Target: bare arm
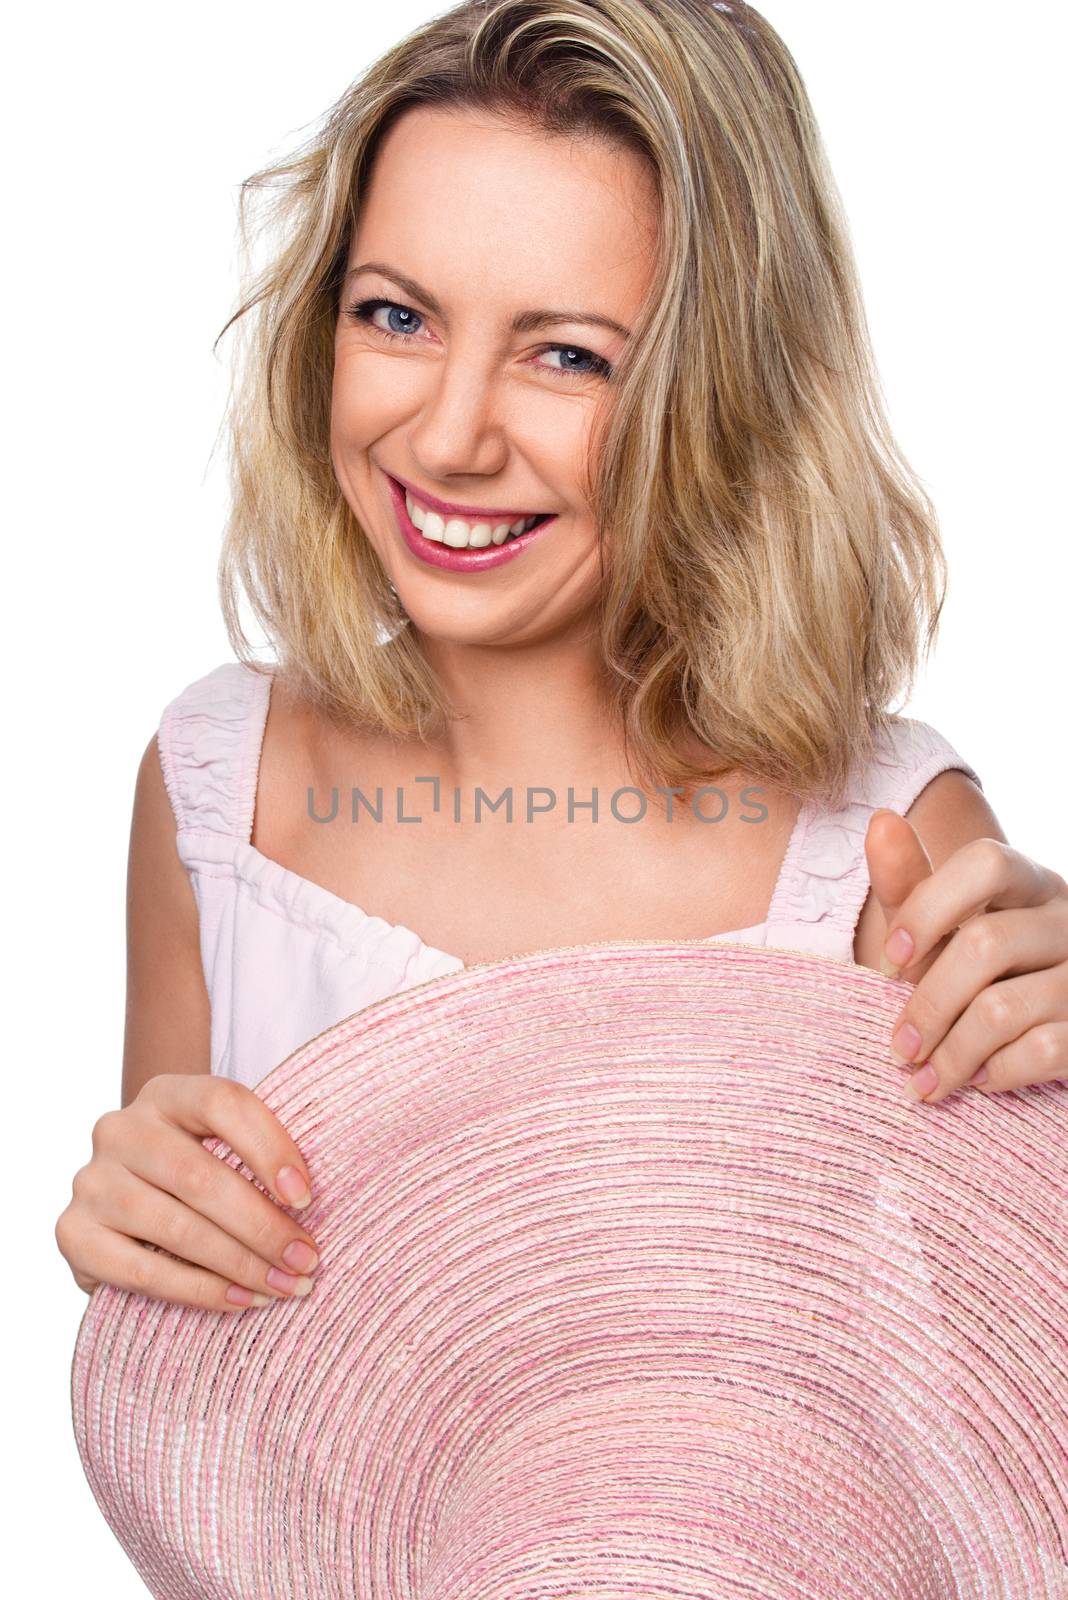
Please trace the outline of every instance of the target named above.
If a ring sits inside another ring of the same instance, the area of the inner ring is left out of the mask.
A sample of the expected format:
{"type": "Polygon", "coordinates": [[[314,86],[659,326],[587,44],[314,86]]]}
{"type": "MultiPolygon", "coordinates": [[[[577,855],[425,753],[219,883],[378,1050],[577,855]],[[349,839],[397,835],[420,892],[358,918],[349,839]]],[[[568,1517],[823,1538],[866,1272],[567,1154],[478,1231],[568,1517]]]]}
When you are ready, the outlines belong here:
{"type": "Polygon", "coordinates": [[[93,1157],[73,1176],[71,1201],[57,1220],[54,1237],[79,1287],[89,1295],[103,1282],[169,1302],[229,1312],[310,1291],[318,1254],[316,1243],[282,1208],[310,1205],[310,1176],[295,1140],[253,1089],[210,1072],[210,1006],[200,960],[198,908],[188,876],[177,852],[177,832],[154,736],[140,761],[133,805],[127,884],[127,996],[121,1109],[106,1111],[93,1126],[93,1157]],[[242,1157],[269,1193],[265,1194],[203,1145],[207,1135],[218,1136],[242,1157]]]}
{"type": "Polygon", "coordinates": [[[155,734],[141,757],[135,789],[127,873],[127,984],[121,1106],[129,1106],[149,1079],[160,1073],[210,1074],[210,1007],[200,958],[198,909],[190,880],[177,852],[175,818],[165,786],[155,734]]]}

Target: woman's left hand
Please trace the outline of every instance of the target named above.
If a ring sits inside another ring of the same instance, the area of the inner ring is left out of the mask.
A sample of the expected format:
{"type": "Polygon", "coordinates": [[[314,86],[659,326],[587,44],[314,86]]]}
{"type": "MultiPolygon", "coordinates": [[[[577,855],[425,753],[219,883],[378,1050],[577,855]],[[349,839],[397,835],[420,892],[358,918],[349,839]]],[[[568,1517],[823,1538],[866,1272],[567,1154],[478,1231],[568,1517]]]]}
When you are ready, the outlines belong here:
{"type": "Polygon", "coordinates": [[[936,871],[913,825],[899,814],[879,809],[871,817],[883,819],[865,842],[871,882],[887,923],[884,974],[916,984],[892,1032],[891,1057],[899,1065],[920,1064],[905,1088],[914,1098],[936,1104],[966,1084],[997,1092],[1068,1077],[1068,884],[1062,876],[993,838],[975,838],[950,854],[936,871]]]}

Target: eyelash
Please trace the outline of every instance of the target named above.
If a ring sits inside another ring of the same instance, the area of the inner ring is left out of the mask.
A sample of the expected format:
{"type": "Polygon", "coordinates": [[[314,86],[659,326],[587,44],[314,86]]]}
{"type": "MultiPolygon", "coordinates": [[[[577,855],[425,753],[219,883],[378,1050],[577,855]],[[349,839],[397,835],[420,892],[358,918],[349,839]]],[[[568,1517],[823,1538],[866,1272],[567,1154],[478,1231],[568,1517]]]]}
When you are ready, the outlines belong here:
{"type": "MultiPolygon", "coordinates": [[[[374,298],[355,302],[347,308],[347,315],[351,320],[362,323],[378,334],[386,338],[407,341],[417,336],[410,333],[398,333],[392,330],[380,328],[370,320],[375,310],[385,307],[399,309],[421,319],[420,314],[408,306],[382,298],[374,298]]],[[[596,376],[607,379],[611,376],[612,366],[605,359],[582,347],[572,345],[554,344],[543,347],[542,354],[552,351],[569,351],[590,357],[593,365],[585,371],[563,368],[542,368],[567,380],[586,378],[596,376]]]]}

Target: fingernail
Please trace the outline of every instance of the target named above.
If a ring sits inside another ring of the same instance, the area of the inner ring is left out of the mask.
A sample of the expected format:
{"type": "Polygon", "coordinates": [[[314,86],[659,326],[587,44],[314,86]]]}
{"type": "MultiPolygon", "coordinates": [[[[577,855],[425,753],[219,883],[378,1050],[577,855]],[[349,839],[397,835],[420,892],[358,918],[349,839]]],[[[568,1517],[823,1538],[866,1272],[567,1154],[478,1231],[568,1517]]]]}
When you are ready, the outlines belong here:
{"type": "Polygon", "coordinates": [[[912,938],[904,929],[900,928],[894,931],[884,946],[886,959],[898,968],[904,967],[913,953],[914,945],[912,938]]]}
{"type": "Polygon", "coordinates": [[[272,1287],[284,1292],[299,1296],[308,1295],[314,1286],[310,1278],[299,1276],[294,1276],[272,1267],[266,1274],[267,1281],[272,1287]]]}
{"type": "Polygon", "coordinates": [[[282,1253],[282,1259],[297,1273],[308,1273],[316,1268],[319,1258],[315,1251],[301,1240],[293,1240],[282,1253]]]}
{"type": "Polygon", "coordinates": [[[891,1042],[891,1049],[902,1064],[914,1061],[920,1049],[921,1037],[917,1029],[911,1024],[904,1024],[894,1035],[891,1042]]]}
{"type": "Polygon", "coordinates": [[[906,1083],[906,1090],[909,1095],[917,1100],[921,1100],[933,1091],[938,1085],[937,1072],[928,1062],[906,1083]]]}
{"type": "Polygon", "coordinates": [[[263,1306],[269,1304],[271,1297],[250,1290],[243,1286],[231,1285],[227,1288],[225,1298],[232,1303],[246,1307],[255,1306],[263,1306]]]}
{"type": "Polygon", "coordinates": [[[277,1188],[279,1193],[286,1202],[296,1208],[303,1209],[311,1203],[311,1196],[305,1179],[294,1167],[287,1165],[280,1169],[277,1178],[277,1188]]]}
{"type": "Polygon", "coordinates": [[[988,1067],[984,1064],[976,1073],[970,1081],[974,1085],[980,1085],[988,1081],[989,1077],[989,1072],[988,1067]]]}

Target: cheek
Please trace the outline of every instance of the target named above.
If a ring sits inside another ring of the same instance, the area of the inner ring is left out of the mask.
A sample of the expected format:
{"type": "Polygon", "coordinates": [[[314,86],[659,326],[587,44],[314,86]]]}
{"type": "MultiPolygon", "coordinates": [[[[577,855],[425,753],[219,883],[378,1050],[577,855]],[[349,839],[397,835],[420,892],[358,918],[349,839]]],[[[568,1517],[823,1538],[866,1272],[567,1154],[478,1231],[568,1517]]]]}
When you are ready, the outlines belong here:
{"type": "Polygon", "coordinates": [[[544,460],[544,481],[567,483],[569,496],[577,506],[581,506],[595,474],[597,423],[592,404],[574,401],[569,404],[558,401],[555,407],[545,407],[538,419],[538,426],[530,434],[530,458],[535,464],[544,460]]]}
{"type": "Polygon", "coordinates": [[[347,352],[336,349],[331,390],[331,436],[336,444],[351,446],[371,442],[397,421],[410,414],[413,398],[410,385],[398,369],[401,364],[382,361],[369,352],[347,352]]]}
{"type": "Polygon", "coordinates": [[[350,417],[354,395],[353,387],[347,380],[346,374],[341,363],[336,361],[332,380],[330,412],[330,432],[332,444],[336,446],[342,443],[350,430],[350,417]]]}

